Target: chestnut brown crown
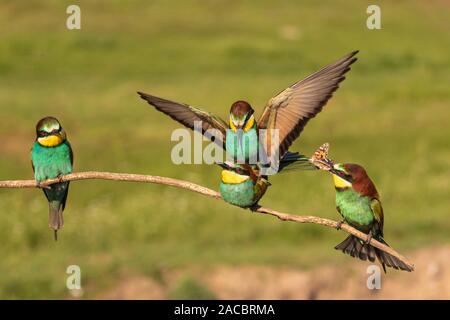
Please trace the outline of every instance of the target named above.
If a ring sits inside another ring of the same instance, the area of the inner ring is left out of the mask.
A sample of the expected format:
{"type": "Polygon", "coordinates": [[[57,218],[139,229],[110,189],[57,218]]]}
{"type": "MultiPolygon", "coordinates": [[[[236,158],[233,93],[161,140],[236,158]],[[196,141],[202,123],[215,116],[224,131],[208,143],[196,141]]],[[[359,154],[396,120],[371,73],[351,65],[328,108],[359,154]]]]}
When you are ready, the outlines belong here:
{"type": "Polygon", "coordinates": [[[352,184],[353,188],[361,194],[361,195],[374,197],[378,198],[378,193],[374,184],[363,167],[357,164],[348,163],[343,165],[347,174],[351,176],[352,184]]]}
{"type": "Polygon", "coordinates": [[[240,100],[233,103],[230,109],[230,113],[237,118],[241,118],[245,116],[250,116],[254,111],[250,104],[248,102],[241,100],[240,100]]]}

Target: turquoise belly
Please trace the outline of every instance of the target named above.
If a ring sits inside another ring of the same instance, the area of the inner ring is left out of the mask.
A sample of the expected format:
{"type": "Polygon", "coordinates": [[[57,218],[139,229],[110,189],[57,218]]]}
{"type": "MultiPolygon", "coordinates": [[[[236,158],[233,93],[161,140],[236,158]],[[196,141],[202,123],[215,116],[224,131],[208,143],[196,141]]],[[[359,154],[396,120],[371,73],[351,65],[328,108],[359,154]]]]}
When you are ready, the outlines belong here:
{"type": "Polygon", "coordinates": [[[219,189],[223,200],[234,205],[242,207],[249,207],[253,205],[257,202],[254,195],[254,184],[250,179],[242,183],[236,184],[226,184],[221,182],[219,189]]]}
{"type": "Polygon", "coordinates": [[[242,145],[238,145],[238,138],[236,133],[228,128],[226,135],[226,148],[227,154],[233,158],[235,162],[241,163],[248,162],[246,163],[256,164],[258,157],[258,142],[257,131],[256,129],[252,129],[247,132],[243,132],[242,139],[242,145]]]}
{"type": "Polygon", "coordinates": [[[31,154],[35,172],[35,179],[38,181],[43,181],[50,178],[55,178],[59,175],[68,174],[72,172],[72,167],[70,145],[67,141],[56,147],[43,147],[37,142],[34,143],[31,154]]]}

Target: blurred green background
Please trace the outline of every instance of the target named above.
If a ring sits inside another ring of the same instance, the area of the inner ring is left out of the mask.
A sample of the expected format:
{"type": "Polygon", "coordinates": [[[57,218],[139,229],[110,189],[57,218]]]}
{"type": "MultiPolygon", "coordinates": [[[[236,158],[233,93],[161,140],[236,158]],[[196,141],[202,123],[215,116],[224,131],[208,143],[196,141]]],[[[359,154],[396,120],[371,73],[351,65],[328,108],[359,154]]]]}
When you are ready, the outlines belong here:
{"type": "MultiPolygon", "coordinates": [[[[367,30],[366,25],[368,1],[224,1],[3,1],[0,6],[0,180],[32,178],[29,151],[34,139],[36,122],[44,116],[53,115],[62,122],[74,149],[76,171],[94,170],[154,174],[189,180],[214,189],[218,188],[220,169],[214,165],[172,165],[170,133],[179,125],[138,98],[138,90],[203,107],[225,118],[232,101],[247,99],[259,113],[268,99],[289,85],[353,50],[359,49],[358,60],[333,98],[320,115],[311,121],[292,148],[309,155],[323,142],[330,142],[332,159],[363,164],[377,185],[384,205],[386,240],[403,254],[424,246],[450,242],[450,165],[450,90],[450,7],[446,1],[413,2],[401,1],[381,1],[382,30],[367,30]],[[81,8],[81,30],[66,30],[66,6],[77,3],[81,8]]],[[[73,263],[81,267],[84,298],[93,298],[115,286],[120,279],[141,275],[159,279],[162,270],[246,265],[281,266],[308,269],[324,264],[342,263],[351,259],[332,249],[345,235],[320,226],[283,223],[268,216],[260,216],[200,195],[166,186],[100,181],[72,182],[65,217],[65,225],[56,244],[48,227],[46,202],[41,190],[0,189],[0,298],[67,298],[66,268],[73,263]]],[[[260,204],[282,211],[337,219],[331,178],[322,172],[296,172],[273,177],[272,185],[260,204]]],[[[171,297],[188,297],[192,287],[208,298],[210,293],[185,278],[171,297]]]]}

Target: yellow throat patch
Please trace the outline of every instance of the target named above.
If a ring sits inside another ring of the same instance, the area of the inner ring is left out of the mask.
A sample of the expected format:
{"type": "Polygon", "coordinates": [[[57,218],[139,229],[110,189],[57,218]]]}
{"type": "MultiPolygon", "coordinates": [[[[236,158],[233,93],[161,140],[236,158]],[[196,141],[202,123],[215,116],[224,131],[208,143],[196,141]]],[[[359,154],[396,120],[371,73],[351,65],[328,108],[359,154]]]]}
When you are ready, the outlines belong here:
{"type": "Polygon", "coordinates": [[[230,129],[234,132],[238,131],[237,130],[237,129],[232,120],[231,115],[229,118],[229,123],[230,129]]]}
{"type": "Polygon", "coordinates": [[[237,184],[242,183],[249,179],[250,177],[245,175],[241,175],[229,170],[223,170],[221,173],[221,178],[223,183],[228,184],[237,184]]]}
{"type": "MultiPolygon", "coordinates": [[[[254,125],[255,121],[253,114],[248,120],[246,124],[242,129],[244,132],[248,132],[254,125]]],[[[233,132],[237,132],[237,129],[235,125],[234,124],[232,117],[230,115],[229,120],[229,124],[230,128],[233,132]]]]}
{"type": "Polygon", "coordinates": [[[244,128],[243,127],[244,132],[248,132],[253,126],[255,121],[254,118],[253,114],[247,122],[244,128]]]}
{"type": "Polygon", "coordinates": [[[54,147],[60,145],[63,141],[62,137],[58,135],[50,135],[50,136],[38,138],[38,142],[43,146],[48,147],[54,147]]]}
{"type": "Polygon", "coordinates": [[[352,186],[353,185],[349,182],[334,174],[333,173],[333,178],[334,184],[336,188],[347,188],[352,186]]]}

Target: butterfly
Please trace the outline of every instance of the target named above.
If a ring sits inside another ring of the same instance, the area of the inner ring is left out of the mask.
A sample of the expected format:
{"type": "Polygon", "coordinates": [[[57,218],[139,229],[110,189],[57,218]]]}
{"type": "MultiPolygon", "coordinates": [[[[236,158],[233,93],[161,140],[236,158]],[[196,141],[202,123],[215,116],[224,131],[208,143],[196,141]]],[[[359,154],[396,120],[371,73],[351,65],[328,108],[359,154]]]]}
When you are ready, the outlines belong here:
{"type": "Polygon", "coordinates": [[[332,160],[328,158],[329,147],[329,143],[324,143],[317,149],[309,160],[311,163],[319,169],[328,171],[333,168],[333,164],[332,160]]]}

